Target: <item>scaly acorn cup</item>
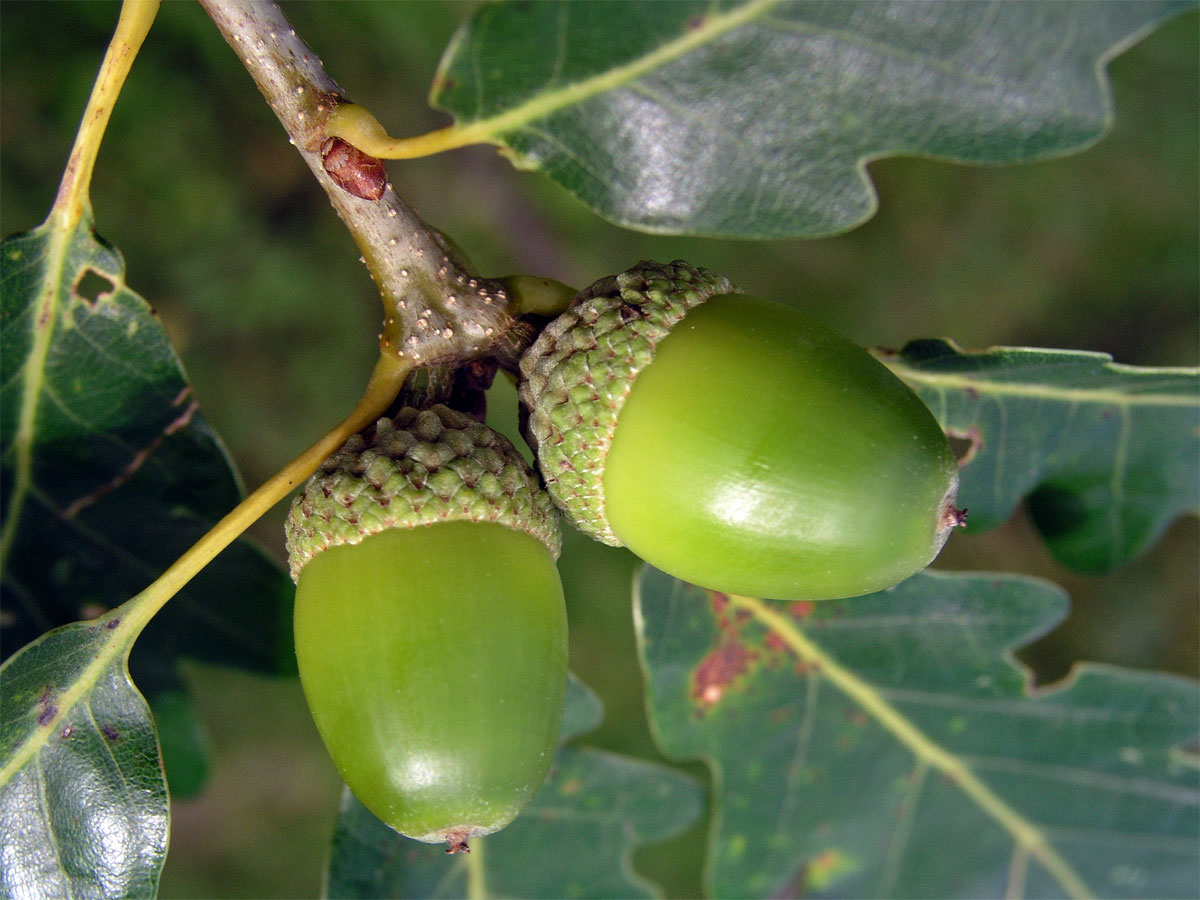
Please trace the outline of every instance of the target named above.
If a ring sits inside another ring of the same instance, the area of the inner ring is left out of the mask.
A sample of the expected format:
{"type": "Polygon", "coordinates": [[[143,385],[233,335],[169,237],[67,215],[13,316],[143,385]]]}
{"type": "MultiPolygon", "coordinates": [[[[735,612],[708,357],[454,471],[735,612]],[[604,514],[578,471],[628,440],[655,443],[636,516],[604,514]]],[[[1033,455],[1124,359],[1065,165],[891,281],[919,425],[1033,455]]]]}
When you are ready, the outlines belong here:
{"type": "Polygon", "coordinates": [[[468,839],[498,830],[515,817],[542,784],[554,752],[566,691],[567,639],[563,590],[555,565],[560,545],[556,510],[527,464],[507,439],[464,414],[439,405],[421,411],[409,407],[351,439],[315,473],[292,506],[286,526],[291,573],[296,582],[295,639],[301,682],[318,730],[342,776],[358,799],[386,824],[418,841],[448,843],[450,852],[466,850],[468,839]]]}
{"type": "Polygon", "coordinates": [[[681,262],[666,265],[644,262],[624,273],[601,280],[577,296],[568,310],[548,325],[520,360],[521,398],[528,412],[526,430],[552,497],[580,529],[606,544],[627,546],[640,557],[676,577],[713,590],[780,599],[824,599],[859,595],[890,586],[929,565],[963,515],[953,507],[958,481],[956,460],[937,421],[914,393],[869,353],[792,308],[735,292],[728,280],[681,262]]]}

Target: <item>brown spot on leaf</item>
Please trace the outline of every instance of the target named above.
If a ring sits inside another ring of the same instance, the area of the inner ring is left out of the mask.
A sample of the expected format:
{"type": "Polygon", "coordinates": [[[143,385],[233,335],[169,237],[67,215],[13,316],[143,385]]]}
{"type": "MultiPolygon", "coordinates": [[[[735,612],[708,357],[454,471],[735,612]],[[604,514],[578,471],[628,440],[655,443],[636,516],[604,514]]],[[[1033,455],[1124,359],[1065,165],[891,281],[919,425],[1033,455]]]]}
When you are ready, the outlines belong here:
{"type": "Polygon", "coordinates": [[[788,648],[786,643],[782,637],[777,633],[772,631],[767,633],[764,643],[768,650],[779,652],[785,652],[788,648]]]}
{"type": "Polygon", "coordinates": [[[40,709],[37,719],[38,726],[46,726],[54,719],[58,712],[58,707],[53,703],[54,695],[53,685],[47,685],[43,691],[37,702],[40,709]]]}
{"type": "Polygon", "coordinates": [[[118,741],[120,737],[119,732],[110,724],[105,724],[99,729],[105,738],[112,742],[118,741]]]}
{"type": "Polygon", "coordinates": [[[789,605],[789,611],[793,617],[800,619],[806,619],[811,615],[814,609],[814,604],[810,601],[795,601],[789,605]]]}
{"type": "Polygon", "coordinates": [[[720,701],[728,687],[740,676],[745,673],[757,655],[735,640],[727,639],[700,661],[693,673],[691,695],[692,699],[703,707],[710,708],[720,701]]]}
{"type": "Polygon", "coordinates": [[[742,610],[735,610],[731,620],[729,613],[732,606],[728,595],[720,592],[709,592],[710,603],[716,623],[721,631],[732,636],[736,636],[740,624],[745,621],[746,615],[742,610]]]}

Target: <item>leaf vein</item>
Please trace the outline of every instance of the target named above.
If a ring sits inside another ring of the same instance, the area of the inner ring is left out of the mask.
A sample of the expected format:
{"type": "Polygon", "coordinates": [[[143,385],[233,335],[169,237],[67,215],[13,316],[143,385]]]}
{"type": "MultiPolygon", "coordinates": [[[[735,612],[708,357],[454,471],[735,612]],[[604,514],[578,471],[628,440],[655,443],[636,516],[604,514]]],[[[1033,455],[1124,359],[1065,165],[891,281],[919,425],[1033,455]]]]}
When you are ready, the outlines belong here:
{"type": "Polygon", "coordinates": [[[972,768],[1073,784],[1087,788],[1162,800],[1188,806],[1200,806],[1200,793],[1193,789],[1157,782],[1144,778],[1109,774],[1074,766],[1044,764],[1031,761],[1001,757],[971,756],[964,755],[959,757],[972,768]]]}
{"type": "Polygon", "coordinates": [[[1045,832],[1011,806],[963,764],[959,758],[932,739],[886,700],[885,695],[874,686],[843,667],[832,657],[809,639],[790,617],[753,598],[731,595],[730,601],[776,632],[802,660],[819,666],[821,675],[873,718],[902,745],[947,777],[988,816],[1009,832],[1018,844],[1027,847],[1070,896],[1079,898],[1093,896],[1092,892],[1068,861],[1048,842],[1045,832]]]}

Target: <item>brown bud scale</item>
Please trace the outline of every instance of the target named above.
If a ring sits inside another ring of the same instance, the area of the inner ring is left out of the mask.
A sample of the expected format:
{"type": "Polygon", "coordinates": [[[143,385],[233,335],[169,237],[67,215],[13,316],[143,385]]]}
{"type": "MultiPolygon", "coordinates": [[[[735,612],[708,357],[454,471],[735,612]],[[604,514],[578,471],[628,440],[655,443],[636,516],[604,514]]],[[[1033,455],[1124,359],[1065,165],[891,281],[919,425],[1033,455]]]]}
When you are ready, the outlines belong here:
{"type": "Polygon", "coordinates": [[[387,185],[387,173],[382,161],[367,154],[340,138],[330,137],[321,147],[322,164],[327,174],[343,189],[360,199],[377,200],[382,197],[387,185]]]}

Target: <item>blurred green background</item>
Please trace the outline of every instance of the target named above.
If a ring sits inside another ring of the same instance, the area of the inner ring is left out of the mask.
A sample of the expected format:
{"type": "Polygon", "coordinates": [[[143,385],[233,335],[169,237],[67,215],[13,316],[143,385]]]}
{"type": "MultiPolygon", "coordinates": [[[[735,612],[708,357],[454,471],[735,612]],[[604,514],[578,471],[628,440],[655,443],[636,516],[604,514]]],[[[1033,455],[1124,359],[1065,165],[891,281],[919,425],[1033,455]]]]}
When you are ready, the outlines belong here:
{"type": "MultiPolygon", "coordinates": [[[[1200,354],[1200,15],[1181,17],[1112,63],[1115,129],[1093,149],[1064,159],[1011,168],[975,168],[896,158],[871,164],[882,207],[871,222],[847,234],[818,240],[746,243],[642,235],[609,226],[541,177],[513,170],[491,147],[468,148],[442,157],[388,165],[397,190],[468,252],[484,274],[537,273],[582,286],[644,258],[684,258],[722,272],[745,290],[795,303],[865,345],[895,347],[916,336],[947,336],[968,347],[1009,344],[1098,350],[1135,365],[1195,365],[1200,354]]],[[[337,421],[356,399],[374,360],[379,301],[353,244],[239,63],[196,3],[166,2],[113,116],[92,187],[98,230],[125,253],[129,282],[161,312],[208,417],[225,439],[248,485],[255,486],[337,421]]],[[[175,804],[163,897],[300,897],[316,895],[339,784],[310,723],[297,683],[193,666],[188,671],[216,757],[204,794],[175,804]]],[[[1001,530],[951,541],[938,567],[1019,571],[1049,577],[1071,592],[1074,612],[1062,627],[1021,654],[1042,681],[1055,680],[1080,658],[1198,674],[1197,523],[1183,520],[1145,558],[1109,579],[1075,576],[1054,563],[1020,514],[1001,530]]],[[[44,218],[119,7],[110,2],[5,3],[0,8],[0,232],[24,231],[44,218]]],[[[394,134],[417,134],[448,122],[424,103],[439,57],[469,3],[285,3],[286,12],[350,97],[372,109],[394,134]]],[[[629,607],[633,558],[569,534],[562,564],[572,626],[572,667],[605,701],[609,717],[584,743],[658,759],[644,719],[629,607]]],[[[637,865],[677,897],[697,893],[701,825],[682,838],[638,853],[637,865]]],[[[282,506],[256,526],[255,537],[282,558],[282,506]]],[[[492,416],[514,434],[515,394],[506,383],[496,388],[492,416]]]]}

